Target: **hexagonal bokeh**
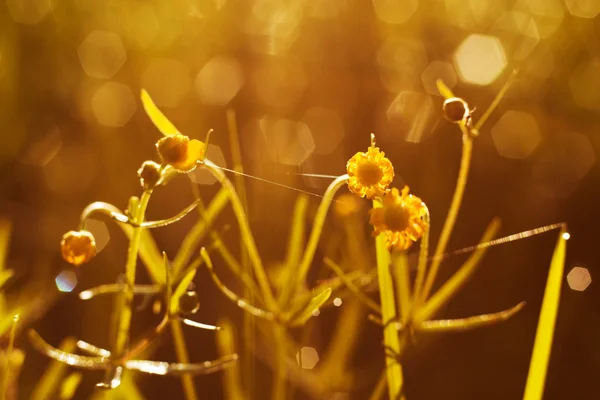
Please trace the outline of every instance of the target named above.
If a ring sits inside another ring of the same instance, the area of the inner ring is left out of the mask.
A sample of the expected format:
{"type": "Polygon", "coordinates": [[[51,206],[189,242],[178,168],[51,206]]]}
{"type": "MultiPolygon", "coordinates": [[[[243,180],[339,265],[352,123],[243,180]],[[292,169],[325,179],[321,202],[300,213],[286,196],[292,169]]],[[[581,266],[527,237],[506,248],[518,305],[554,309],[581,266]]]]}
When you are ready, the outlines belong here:
{"type": "Polygon", "coordinates": [[[315,348],[309,347],[302,347],[296,356],[297,361],[301,368],[310,370],[314,368],[319,361],[319,357],[317,352],[315,348]]]}
{"type": "Polygon", "coordinates": [[[243,72],[239,63],[235,58],[222,56],[217,56],[208,61],[200,71],[196,78],[195,84],[197,92],[201,100],[208,104],[223,106],[230,102],[236,95],[242,86],[244,81],[243,72]]]}
{"type": "Polygon", "coordinates": [[[588,268],[576,266],[570,271],[567,276],[567,281],[569,286],[572,290],[579,291],[585,291],[592,281],[588,268]]]}
{"type": "Polygon", "coordinates": [[[432,95],[441,96],[437,88],[437,80],[440,79],[445,83],[448,88],[453,88],[457,82],[457,77],[453,66],[449,63],[438,61],[433,61],[426,68],[421,75],[423,86],[427,92],[432,95]]]}
{"type": "Polygon", "coordinates": [[[413,87],[426,67],[428,62],[427,53],[422,43],[418,41],[408,40],[398,35],[390,35],[382,44],[377,53],[377,61],[379,68],[380,78],[385,88],[391,92],[397,93],[409,87],[413,87]]]}
{"type": "Polygon", "coordinates": [[[375,12],[378,18],[384,22],[392,24],[402,24],[408,21],[408,20],[415,12],[418,6],[418,0],[407,0],[403,1],[387,0],[373,0],[373,4],[375,12]]]}
{"type": "Polygon", "coordinates": [[[546,148],[536,158],[536,163],[533,168],[534,177],[545,191],[545,195],[554,198],[563,199],[568,197],[577,187],[585,176],[596,162],[596,157],[592,145],[587,137],[581,134],[572,132],[556,132],[551,139],[552,144],[546,148]]]}
{"type": "Polygon", "coordinates": [[[456,68],[461,80],[467,83],[478,85],[488,85],[495,81],[502,73],[507,66],[507,62],[504,50],[499,39],[493,36],[480,34],[472,34],[465,39],[459,46],[454,54],[454,61],[456,68]]]}
{"type": "Polygon", "coordinates": [[[595,110],[600,110],[600,59],[594,57],[594,59],[586,61],[580,64],[572,73],[569,80],[569,84],[572,96],[578,105],[585,108],[595,110]]]}
{"type": "Polygon", "coordinates": [[[176,107],[188,93],[190,91],[192,84],[188,67],[179,61],[168,59],[154,59],[148,66],[142,74],[142,87],[148,91],[157,105],[165,107],[176,107]]]}
{"type": "Polygon", "coordinates": [[[273,161],[289,165],[300,165],[311,155],[315,148],[315,144],[309,127],[304,123],[286,119],[278,119],[262,118],[259,123],[260,129],[264,139],[269,155],[273,161]]]}
{"type": "Polygon", "coordinates": [[[525,10],[533,14],[538,26],[539,33],[541,38],[547,38],[555,32],[558,27],[562,22],[564,18],[564,11],[560,0],[525,0],[524,2],[529,10],[525,10]]]}
{"type": "Polygon", "coordinates": [[[75,272],[71,270],[64,270],[57,275],[55,279],[55,283],[58,290],[61,292],[69,293],[75,288],[78,282],[77,276],[75,272]]]}
{"type": "Polygon", "coordinates": [[[540,142],[541,138],[541,134],[537,123],[533,115],[524,112],[514,111],[507,111],[494,126],[491,131],[493,140],[496,148],[499,154],[507,158],[520,159],[526,158],[533,152],[540,142]]]}
{"type": "Polygon", "coordinates": [[[92,99],[92,109],[95,116],[100,124],[110,127],[122,127],[128,122],[135,112],[136,108],[136,103],[133,95],[130,89],[125,85],[114,82],[107,82],[97,90],[92,99]]]}
{"type": "Polygon", "coordinates": [[[584,18],[595,18],[600,12],[600,1],[596,0],[564,0],[568,11],[574,16],[584,18]]]}
{"type": "Polygon", "coordinates": [[[127,38],[131,40],[138,48],[143,49],[147,48],[153,41],[159,33],[160,26],[154,8],[151,4],[139,3],[131,3],[126,6],[132,7],[122,14],[121,24],[126,32],[127,38]]]}
{"type": "Polygon", "coordinates": [[[126,61],[126,52],[120,37],[115,33],[104,31],[94,31],[87,36],[78,48],[78,53],[81,64],[86,74],[92,77],[108,79],[113,77],[120,69],[126,61]]]}
{"type": "Polygon", "coordinates": [[[41,21],[43,17],[47,14],[50,9],[50,0],[6,0],[6,5],[9,13],[13,20],[20,23],[29,24],[36,24],[41,21]]]}
{"type": "Polygon", "coordinates": [[[540,35],[538,29],[538,25],[535,19],[528,13],[517,11],[509,11],[502,14],[497,20],[494,25],[494,32],[498,34],[503,40],[510,58],[517,60],[523,60],[528,57],[540,42],[540,35]]]}
{"type": "MultiPolygon", "coordinates": [[[[197,168],[188,174],[188,175],[193,182],[204,185],[210,185],[215,184],[216,180],[210,172],[204,168],[197,168]]],[[[218,166],[226,167],[226,161],[222,151],[219,146],[212,144],[208,144],[207,149],[206,157],[212,162],[218,166]]]]}
{"type": "Polygon", "coordinates": [[[337,149],[345,133],[343,124],[339,116],[335,111],[321,107],[313,107],[306,111],[301,121],[306,124],[312,133],[315,146],[314,153],[324,155],[329,154],[337,149]]]}

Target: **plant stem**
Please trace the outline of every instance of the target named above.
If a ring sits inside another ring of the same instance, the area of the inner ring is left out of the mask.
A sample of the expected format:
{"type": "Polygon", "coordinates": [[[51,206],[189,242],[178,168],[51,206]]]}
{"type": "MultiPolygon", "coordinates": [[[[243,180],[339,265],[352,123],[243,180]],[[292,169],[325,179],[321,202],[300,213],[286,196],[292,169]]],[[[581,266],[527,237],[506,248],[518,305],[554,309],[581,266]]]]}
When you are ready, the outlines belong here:
{"type": "MultiPolygon", "coordinates": [[[[382,316],[382,320],[384,324],[384,343],[385,349],[399,355],[401,351],[399,337],[395,325],[388,322],[396,319],[396,304],[394,294],[394,287],[392,278],[389,267],[391,259],[390,254],[386,247],[386,240],[383,235],[379,235],[375,238],[376,244],[377,269],[381,302],[382,316]]],[[[400,362],[391,357],[386,354],[386,370],[388,386],[389,400],[396,400],[400,397],[403,381],[402,368],[400,362]]],[[[374,201],[374,207],[381,207],[381,203],[374,201]]]]}
{"type": "Polygon", "coordinates": [[[244,208],[238,196],[232,183],[218,167],[208,160],[205,160],[203,166],[220,182],[222,186],[228,193],[234,213],[238,221],[241,237],[246,245],[247,252],[253,266],[257,280],[267,307],[271,311],[277,311],[277,303],[272,292],[250,228],[248,220],[244,211],[244,208]]]}
{"type": "MultiPolygon", "coordinates": [[[[115,344],[112,354],[115,359],[120,359],[125,353],[128,340],[132,314],[132,303],[134,295],[134,290],[138,252],[140,244],[141,233],[143,228],[138,226],[132,228],[132,235],[129,244],[126,266],[126,285],[122,297],[122,306],[119,319],[115,344]]],[[[134,222],[139,225],[144,221],[146,209],[152,193],[152,189],[146,189],[143,193],[137,207],[133,210],[135,213],[131,216],[134,222]]]]}
{"type": "MultiPolygon", "coordinates": [[[[292,277],[295,283],[301,282],[305,279],[315,254],[326,217],[334,196],[338,189],[346,183],[349,178],[347,174],[338,177],[331,183],[325,192],[317,211],[310,236],[302,258],[299,264],[297,273],[292,277]]],[[[285,285],[280,297],[280,304],[284,305],[288,303],[294,293],[293,290],[298,285],[285,285]]]]}
{"type": "Polygon", "coordinates": [[[10,379],[10,369],[11,357],[13,350],[17,324],[19,319],[19,315],[18,314],[14,316],[12,325],[9,336],[9,341],[5,356],[6,358],[4,371],[3,384],[0,394],[2,400],[6,399],[6,396],[9,389],[10,379]]]}
{"type": "Polygon", "coordinates": [[[426,301],[430,293],[438,272],[442,260],[442,256],[446,248],[458,214],[462,200],[467,181],[471,158],[472,150],[472,144],[473,140],[469,133],[463,131],[463,138],[462,155],[460,167],[456,186],[452,200],[433,258],[423,291],[421,294],[420,304],[426,301]]]}
{"type": "Polygon", "coordinates": [[[274,322],[272,331],[273,331],[276,348],[275,356],[276,356],[275,362],[274,379],[272,391],[272,400],[286,400],[287,370],[287,347],[285,329],[286,328],[274,322]]]}
{"type": "MultiPolygon", "coordinates": [[[[176,319],[171,319],[171,329],[177,360],[180,363],[189,363],[189,358],[183,333],[180,321],[176,319]]],[[[181,378],[184,392],[186,400],[197,400],[198,396],[194,384],[193,379],[191,375],[182,375],[181,378]]]]}

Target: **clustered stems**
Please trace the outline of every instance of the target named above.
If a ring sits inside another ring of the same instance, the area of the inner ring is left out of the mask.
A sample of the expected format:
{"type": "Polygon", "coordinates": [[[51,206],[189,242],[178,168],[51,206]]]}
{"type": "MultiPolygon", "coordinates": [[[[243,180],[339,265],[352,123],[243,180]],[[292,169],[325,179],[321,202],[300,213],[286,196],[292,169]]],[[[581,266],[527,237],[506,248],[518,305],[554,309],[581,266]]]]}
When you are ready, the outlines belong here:
{"type": "MultiPolygon", "coordinates": [[[[127,260],[125,269],[126,285],[122,297],[122,306],[118,322],[117,333],[113,354],[116,359],[122,357],[125,352],[129,336],[129,330],[131,322],[132,310],[131,306],[133,299],[138,254],[140,243],[141,233],[143,228],[139,226],[134,226],[127,253],[127,260]]],[[[145,220],[145,213],[152,193],[152,189],[145,189],[137,206],[132,210],[134,214],[130,216],[135,224],[139,225],[145,220]]]]}

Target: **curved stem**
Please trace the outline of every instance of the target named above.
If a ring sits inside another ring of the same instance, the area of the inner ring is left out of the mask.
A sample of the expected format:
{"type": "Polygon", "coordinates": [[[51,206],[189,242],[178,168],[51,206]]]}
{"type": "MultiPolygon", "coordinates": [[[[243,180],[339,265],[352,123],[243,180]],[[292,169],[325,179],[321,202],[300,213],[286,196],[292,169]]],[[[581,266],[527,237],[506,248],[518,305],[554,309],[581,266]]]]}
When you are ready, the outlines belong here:
{"type": "MultiPolygon", "coordinates": [[[[296,283],[304,281],[314,257],[327,214],[336,192],[348,181],[349,177],[345,174],[335,179],[329,186],[325,192],[317,211],[310,236],[302,258],[299,264],[297,273],[292,278],[296,283]]],[[[297,285],[291,284],[284,286],[285,293],[282,291],[280,304],[284,306],[289,302],[293,294],[293,290],[297,285]]]]}
{"type": "Polygon", "coordinates": [[[221,184],[224,189],[227,190],[232,206],[234,212],[238,221],[241,237],[246,245],[248,255],[253,266],[256,277],[267,306],[271,311],[277,311],[277,304],[272,292],[259,254],[253,237],[250,228],[243,206],[232,184],[222,171],[214,164],[210,160],[206,159],[202,164],[221,184]]]}
{"type": "Polygon", "coordinates": [[[429,210],[423,202],[422,205],[426,211],[425,220],[426,226],[421,239],[419,256],[418,261],[417,274],[414,286],[413,303],[413,310],[419,306],[419,302],[421,298],[421,295],[426,274],[427,265],[429,249],[430,223],[431,219],[429,210]]]}
{"type": "MultiPolygon", "coordinates": [[[[138,226],[133,228],[132,236],[130,240],[127,257],[126,268],[126,287],[123,293],[123,302],[120,314],[115,345],[112,353],[114,358],[119,359],[124,355],[128,339],[132,313],[131,307],[134,294],[134,290],[137,260],[142,228],[138,226]]],[[[153,190],[145,190],[142,195],[138,205],[134,210],[136,215],[132,215],[133,221],[139,225],[144,221],[146,208],[147,207],[153,190]]]]}
{"type": "Polygon", "coordinates": [[[456,186],[451,204],[437,245],[431,265],[420,300],[421,303],[427,300],[438,272],[443,257],[441,257],[445,250],[456,221],[457,216],[459,211],[467,181],[471,158],[473,138],[467,133],[463,133],[462,157],[456,186]]]}

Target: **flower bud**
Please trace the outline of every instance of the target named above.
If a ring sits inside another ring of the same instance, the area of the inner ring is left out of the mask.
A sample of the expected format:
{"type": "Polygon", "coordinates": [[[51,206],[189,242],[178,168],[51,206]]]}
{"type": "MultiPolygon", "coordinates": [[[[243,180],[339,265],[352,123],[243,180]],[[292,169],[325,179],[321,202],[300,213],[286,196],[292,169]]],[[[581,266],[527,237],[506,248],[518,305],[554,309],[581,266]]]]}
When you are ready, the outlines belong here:
{"type": "Polygon", "coordinates": [[[190,140],[187,136],[179,134],[162,137],[156,144],[159,155],[163,161],[176,169],[184,172],[188,172],[195,168],[197,161],[201,158],[204,153],[205,146],[201,141],[195,140],[190,140]]]}
{"type": "Polygon", "coordinates": [[[451,122],[458,123],[462,121],[467,118],[470,114],[470,110],[468,105],[463,99],[454,97],[456,98],[450,98],[445,100],[443,104],[443,113],[445,118],[451,122]]]}
{"type": "Polygon", "coordinates": [[[96,242],[94,236],[89,231],[83,230],[78,231],[69,231],[63,235],[60,246],[61,248],[61,254],[64,260],[73,265],[78,266],[89,261],[91,259],[96,255],[96,242]]]}
{"type": "Polygon", "coordinates": [[[153,161],[145,161],[142,165],[137,172],[140,179],[140,183],[143,188],[146,189],[155,187],[159,182],[161,178],[160,165],[153,161]]]}

